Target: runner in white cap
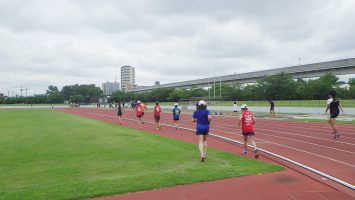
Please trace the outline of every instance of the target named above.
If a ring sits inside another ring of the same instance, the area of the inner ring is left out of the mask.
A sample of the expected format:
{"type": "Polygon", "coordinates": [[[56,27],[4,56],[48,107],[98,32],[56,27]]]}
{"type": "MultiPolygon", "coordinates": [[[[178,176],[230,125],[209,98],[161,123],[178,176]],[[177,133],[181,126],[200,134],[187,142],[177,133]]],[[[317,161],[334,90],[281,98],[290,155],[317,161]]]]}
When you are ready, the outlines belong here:
{"type": "Polygon", "coordinates": [[[255,158],[258,158],[259,156],[257,148],[253,138],[255,135],[254,129],[254,125],[256,121],[254,116],[252,112],[248,111],[248,107],[246,104],[242,104],[244,105],[241,105],[241,110],[242,112],[237,120],[237,126],[239,129],[241,125],[242,129],[242,133],[244,141],[244,143],[242,153],[246,155],[247,153],[247,143],[248,137],[249,137],[253,147],[255,155],[255,158]]]}
{"type": "Polygon", "coordinates": [[[137,104],[135,110],[136,110],[136,114],[138,126],[139,129],[142,129],[141,122],[142,124],[142,117],[143,109],[141,105],[140,106],[140,102],[138,99],[137,104]]]}
{"type": "Polygon", "coordinates": [[[173,118],[175,129],[178,130],[179,126],[179,122],[181,111],[180,111],[178,103],[176,103],[175,102],[174,107],[172,111],[173,118]]]}
{"type": "Polygon", "coordinates": [[[204,162],[207,156],[206,154],[207,152],[207,137],[209,133],[210,123],[212,119],[212,117],[210,113],[207,109],[206,101],[200,100],[197,105],[197,109],[193,114],[193,122],[196,122],[196,135],[198,135],[199,139],[199,147],[201,162],[204,162]]]}

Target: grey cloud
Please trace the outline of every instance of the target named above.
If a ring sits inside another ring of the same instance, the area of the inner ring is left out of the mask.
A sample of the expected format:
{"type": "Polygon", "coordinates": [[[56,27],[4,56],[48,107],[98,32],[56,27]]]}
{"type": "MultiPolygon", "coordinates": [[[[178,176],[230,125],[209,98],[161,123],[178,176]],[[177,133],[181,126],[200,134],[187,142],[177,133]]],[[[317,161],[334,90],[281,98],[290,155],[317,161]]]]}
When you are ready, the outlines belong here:
{"type": "Polygon", "coordinates": [[[130,65],[136,67],[137,81],[138,85],[150,85],[156,80],[167,82],[206,77],[211,76],[213,65],[220,74],[239,73],[298,64],[301,57],[301,63],[315,62],[355,56],[355,44],[353,38],[355,31],[353,24],[355,1],[318,0],[286,1],[281,0],[261,1],[245,1],[227,0],[217,1],[199,0],[193,1],[177,0],[105,0],[101,1],[91,0],[1,0],[0,6],[0,93],[5,88],[13,88],[22,85],[35,88],[46,88],[50,83],[60,86],[77,83],[94,83],[98,85],[107,80],[114,80],[113,70],[115,66],[130,65]]]}

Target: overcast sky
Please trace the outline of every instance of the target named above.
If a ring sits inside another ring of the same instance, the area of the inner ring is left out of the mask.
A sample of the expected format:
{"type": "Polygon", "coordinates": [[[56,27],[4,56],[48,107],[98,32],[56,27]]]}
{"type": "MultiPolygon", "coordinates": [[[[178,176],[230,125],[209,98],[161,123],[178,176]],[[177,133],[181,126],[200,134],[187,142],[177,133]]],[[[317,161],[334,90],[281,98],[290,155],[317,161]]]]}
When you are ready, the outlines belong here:
{"type": "Polygon", "coordinates": [[[211,75],[215,65],[217,75],[233,74],[280,67],[345,58],[355,57],[355,0],[349,0],[274,0],[262,1],[222,0],[73,0],[0,0],[0,93],[7,93],[7,90],[17,90],[21,86],[28,88],[30,93],[44,91],[48,85],[62,86],[75,83],[84,84],[94,83],[101,87],[102,82],[114,80],[114,66],[118,67],[118,81],[120,77],[119,68],[123,65],[130,65],[136,68],[136,81],[138,85],[152,85],[157,80],[165,83],[206,77],[211,75]]]}

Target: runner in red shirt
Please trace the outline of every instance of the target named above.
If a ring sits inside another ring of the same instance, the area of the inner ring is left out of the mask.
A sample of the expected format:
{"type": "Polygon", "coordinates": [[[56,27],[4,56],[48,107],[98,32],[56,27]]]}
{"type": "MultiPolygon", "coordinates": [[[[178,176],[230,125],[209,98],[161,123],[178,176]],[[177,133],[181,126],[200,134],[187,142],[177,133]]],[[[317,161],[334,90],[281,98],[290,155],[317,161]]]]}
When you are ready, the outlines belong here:
{"type": "Polygon", "coordinates": [[[142,125],[141,127],[142,122],[143,108],[141,105],[141,102],[139,101],[137,101],[136,108],[135,107],[136,113],[137,121],[139,129],[142,129],[142,125]]]}
{"type": "Polygon", "coordinates": [[[242,153],[245,154],[247,154],[247,143],[248,137],[249,137],[253,147],[255,155],[255,158],[258,158],[259,155],[258,152],[256,145],[254,141],[253,136],[255,136],[254,127],[254,125],[256,121],[254,116],[252,112],[248,111],[248,106],[244,104],[241,106],[241,110],[242,112],[237,120],[237,124],[238,128],[242,127],[242,132],[244,141],[244,145],[242,153]]]}
{"type": "Polygon", "coordinates": [[[154,119],[157,126],[157,130],[161,130],[160,120],[161,108],[159,105],[159,103],[157,100],[156,105],[153,110],[154,112],[154,119]]]}

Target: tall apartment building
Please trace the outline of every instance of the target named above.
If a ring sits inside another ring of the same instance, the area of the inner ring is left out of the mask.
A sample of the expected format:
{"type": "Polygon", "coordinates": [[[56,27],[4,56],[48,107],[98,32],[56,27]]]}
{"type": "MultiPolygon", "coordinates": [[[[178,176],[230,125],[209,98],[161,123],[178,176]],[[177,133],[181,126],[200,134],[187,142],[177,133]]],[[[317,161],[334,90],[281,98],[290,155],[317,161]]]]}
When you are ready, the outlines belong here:
{"type": "Polygon", "coordinates": [[[132,91],[136,85],[135,84],[135,68],[130,66],[122,66],[121,69],[121,90],[127,92],[132,91]]]}
{"type": "Polygon", "coordinates": [[[110,82],[106,81],[108,82],[102,83],[102,91],[103,91],[105,95],[110,95],[115,92],[120,90],[120,84],[116,82],[110,82]]]}

